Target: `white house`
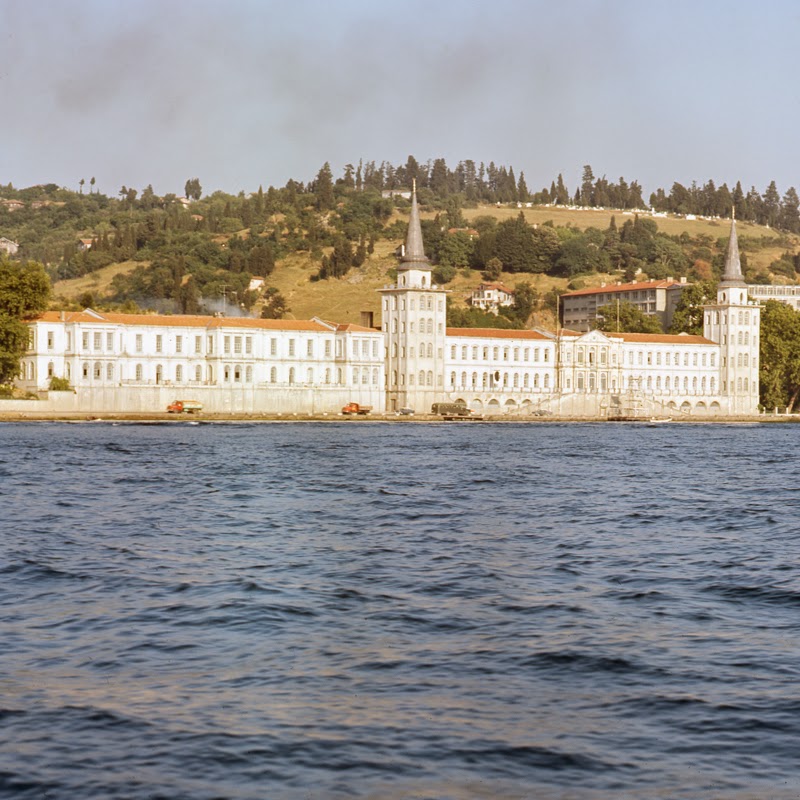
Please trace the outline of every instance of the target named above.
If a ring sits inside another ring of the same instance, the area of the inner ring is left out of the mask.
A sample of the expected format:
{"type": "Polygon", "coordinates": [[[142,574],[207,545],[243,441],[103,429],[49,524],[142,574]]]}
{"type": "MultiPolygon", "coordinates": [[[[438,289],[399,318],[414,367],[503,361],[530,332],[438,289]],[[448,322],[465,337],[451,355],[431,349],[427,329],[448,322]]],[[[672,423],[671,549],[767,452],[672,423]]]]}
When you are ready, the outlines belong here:
{"type": "Polygon", "coordinates": [[[514,291],[503,284],[499,282],[489,282],[487,283],[481,283],[472,293],[469,300],[471,306],[477,308],[497,314],[500,308],[513,306],[515,298],[514,291]]]}
{"type": "Polygon", "coordinates": [[[16,255],[19,249],[19,244],[5,237],[0,237],[0,250],[11,256],[16,255]]]}

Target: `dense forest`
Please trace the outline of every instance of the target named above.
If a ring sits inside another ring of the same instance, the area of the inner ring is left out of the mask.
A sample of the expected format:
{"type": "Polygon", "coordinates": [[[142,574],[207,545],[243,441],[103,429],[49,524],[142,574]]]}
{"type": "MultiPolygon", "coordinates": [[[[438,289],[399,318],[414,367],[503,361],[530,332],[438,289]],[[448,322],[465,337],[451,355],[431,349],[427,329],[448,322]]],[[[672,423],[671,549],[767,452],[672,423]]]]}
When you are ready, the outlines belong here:
{"type": "MultiPolygon", "coordinates": [[[[199,178],[188,178],[182,195],[157,196],[150,185],[140,191],[123,185],[114,198],[96,191],[94,178],[72,191],[50,184],[21,189],[0,185],[0,235],[20,244],[16,257],[42,262],[53,281],[79,277],[118,262],[140,262],[140,266],[117,274],[109,294],[91,299],[101,304],[195,313],[217,297],[235,297],[238,305],[276,317],[287,311],[285,302],[269,284],[269,278],[285,256],[300,253],[317,265],[314,280],[334,280],[365,264],[379,239],[401,242],[406,232],[407,190],[415,180],[421,207],[435,216],[424,220],[425,243],[439,283],[446,284],[461,270],[478,270],[488,279],[504,273],[537,273],[569,279],[574,289],[594,273],[615,274],[628,279],[641,274],[651,278],[684,275],[692,280],[711,281],[720,274],[727,237],[667,235],[649,215],[629,213],[645,206],[638,181],[596,179],[590,166],[584,166],[581,184],[571,190],[560,175],[538,191],[529,190],[523,173],[508,167],[463,160],[452,170],[442,158],[422,163],[410,156],[403,165],[370,162],[347,165],[337,178],[326,163],[309,183],[289,180],[285,186],[235,195],[217,192],[204,196],[199,178]],[[627,215],[620,225],[613,216],[607,229],[528,224],[521,210],[530,204],[614,208],[627,215]],[[490,214],[472,216],[468,225],[463,212],[481,205],[519,205],[520,216],[500,221],[490,214]],[[254,275],[267,280],[258,292],[248,288],[254,275]]],[[[781,198],[773,180],[762,195],[754,188],[745,194],[738,182],[733,191],[710,182],[687,188],[674,183],[668,194],[660,188],[649,197],[655,211],[725,218],[735,208],[737,218],[767,225],[791,234],[800,230],[797,192],[792,187],[781,198]]],[[[740,241],[747,280],[768,283],[774,274],[796,281],[800,263],[787,236],[784,255],[768,270],[748,270],[747,253],[765,244],[742,235],[740,241]]]]}

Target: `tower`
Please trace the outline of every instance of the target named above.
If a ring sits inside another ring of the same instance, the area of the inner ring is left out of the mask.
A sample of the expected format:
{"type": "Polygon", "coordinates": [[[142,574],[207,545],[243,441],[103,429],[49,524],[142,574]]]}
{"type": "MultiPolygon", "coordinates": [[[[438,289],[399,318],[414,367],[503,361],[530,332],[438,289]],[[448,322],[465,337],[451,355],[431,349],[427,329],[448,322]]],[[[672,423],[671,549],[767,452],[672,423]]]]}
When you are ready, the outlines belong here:
{"type": "Polygon", "coordinates": [[[429,412],[432,404],[443,391],[444,375],[444,353],[446,329],[446,291],[432,284],[432,269],[424,251],[415,183],[412,190],[410,218],[405,248],[398,267],[396,284],[382,288],[382,324],[386,345],[386,362],[387,412],[408,406],[420,412],[429,412]]]}
{"type": "Polygon", "coordinates": [[[731,226],[731,230],[723,277],[718,287],[716,303],[705,306],[704,323],[704,335],[720,345],[719,384],[719,394],[728,400],[727,412],[731,414],[756,414],[759,400],[759,357],[760,305],[748,299],[747,287],[742,274],[735,220],[734,216],[731,226]]]}

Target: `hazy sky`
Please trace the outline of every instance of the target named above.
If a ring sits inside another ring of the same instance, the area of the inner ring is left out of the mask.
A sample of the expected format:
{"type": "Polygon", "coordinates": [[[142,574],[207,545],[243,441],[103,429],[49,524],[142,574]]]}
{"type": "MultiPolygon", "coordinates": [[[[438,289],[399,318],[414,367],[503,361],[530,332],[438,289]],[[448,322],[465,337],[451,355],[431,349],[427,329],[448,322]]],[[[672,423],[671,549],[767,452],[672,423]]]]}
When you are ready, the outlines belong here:
{"type": "Polygon", "coordinates": [[[186,178],[198,176],[206,193],[218,189],[231,192],[312,179],[326,160],[338,176],[345,164],[360,159],[404,163],[409,153],[422,161],[443,156],[452,168],[463,158],[514,166],[532,189],[548,184],[560,170],[572,189],[587,162],[597,175],[641,180],[647,194],[659,186],[711,179],[764,189],[773,178],[781,191],[800,184],[797,155],[800,106],[800,4],[795,0],[545,0],[320,0],[0,0],[0,183],[21,187],[48,181],[75,188],[81,178],[96,177],[99,190],[116,195],[121,185],[182,193],[186,178]]]}

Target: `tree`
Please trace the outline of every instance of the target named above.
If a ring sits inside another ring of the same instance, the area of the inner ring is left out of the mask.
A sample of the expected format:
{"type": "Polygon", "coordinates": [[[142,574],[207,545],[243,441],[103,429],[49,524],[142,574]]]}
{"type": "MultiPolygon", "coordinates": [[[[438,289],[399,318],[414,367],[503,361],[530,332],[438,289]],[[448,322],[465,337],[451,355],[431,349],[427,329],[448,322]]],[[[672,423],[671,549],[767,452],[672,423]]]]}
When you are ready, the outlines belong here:
{"type": "Polygon", "coordinates": [[[768,409],[785,406],[789,412],[793,410],[800,394],[800,313],[787,305],[770,299],[764,306],[761,316],[760,343],[760,393],[762,405],[768,409]]]}
{"type": "Polygon", "coordinates": [[[83,178],[81,178],[79,182],[79,187],[80,187],[79,191],[81,195],[83,192],[83,187],[85,183],[85,179],[83,178]]]}
{"type": "Polygon", "coordinates": [[[685,333],[695,335],[703,335],[703,304],[708,302],[715,294],[716,288],[711,282],[698,282],[687,286],[682,290],[680,298],[675,308],[669,332],[673,334],[685,333]]]}
{"type": "Polygon", "coordinates": [[[537,306],[539,297],[538,293],[534,287],[528,282],[521,282],[516,285],[514,291],[514,304],[513,309],[514,315],[518,318],[521,323],[525,324],[537,306]]]}
{"type": "Polygon", "coordinates": [[[92,176],[90,180],[90,194],[93,193],[95,184],[96,184],[96,180],[94,176],[92,176]]]}
{"type": "Polygon", "coordinates": [[[185,198],[190,199],[199,200],[202,195],[202,188],[199,179],[196,177],[187,180],[185,184],[185,198]]]}
{"type": "Polygon", "coordinates": [[[324,166],[318,172],[314,186],[315,203],[318,210],[323,211],[331,209],[335,204],[332,172],[329,163],[325,162],[324,166]]]}
{"type": "Polygon", "coordinates": [[[32,261],[24,262],[10,261],[3,256],[0,260],[0,385],[12,383],[18,373],[20,360],[28,346],[28,327],[23,322],[34,317],[46,309],[50,294],[50,282],[42,264],[32,261]]]}
{"type": "Polygon", "coordinates": [[[265,302],[262,308],[261,319],[281,319],[289,310],[286,300],[277,288],[271,287],[265,291],[265,302]]]}
{"type": "Polygon", "coordinates": [[[593,205],[592,197],[593,193],[594,175],[590,165],[585,165],[583,168],[582,180],[580,192],[580,201],[582,206],[589,206],[593,205]]]}
{"type": "Polygon", "coordinates": [[[663,333],[658,317],[645,315],[637,306],[627,302],[622,302],[618,304],[613,303],[598,308],[597,312],[599,319],[597,329],[608,332],[655,333],[663,333]]]}
{"type": "Polygon", "coordinates": [[[484,279],[488,281],[495,281],[499,279],[501,275],[503,265],[499,258],[495,257],[487,262],[483,275],[484,279]]]}
{"type": "Polygon", "coordinates": [[[800,200],[794,187],[790,187],[785,194],[783,199],[780,216],[780,227],[785,230],[795,233],[800,232],[800,200]]]}

